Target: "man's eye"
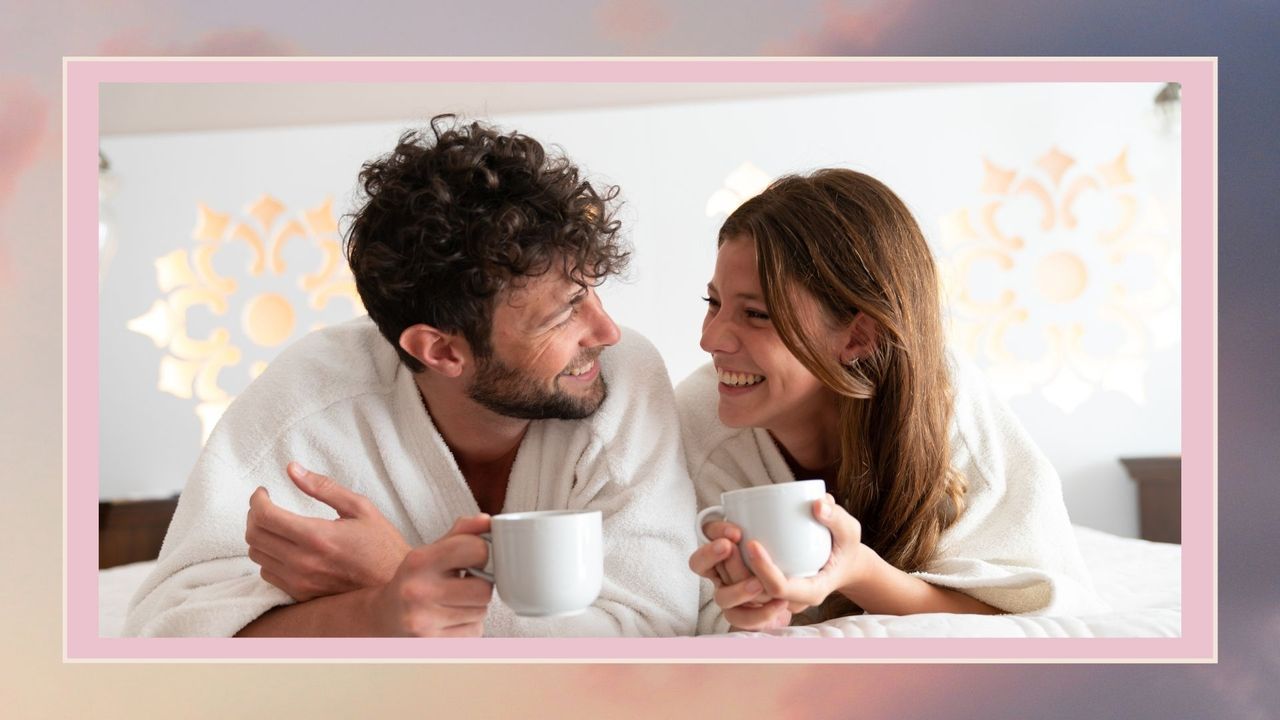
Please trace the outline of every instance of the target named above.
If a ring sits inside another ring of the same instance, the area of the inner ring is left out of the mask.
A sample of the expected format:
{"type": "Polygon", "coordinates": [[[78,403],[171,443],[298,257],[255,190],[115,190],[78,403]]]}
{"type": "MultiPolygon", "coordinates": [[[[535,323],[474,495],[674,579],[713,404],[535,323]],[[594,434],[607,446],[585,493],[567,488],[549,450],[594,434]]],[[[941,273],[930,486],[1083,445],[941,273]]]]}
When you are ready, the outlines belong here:
{"type": "Polygon", "coordinates": [[[559,329],[568,325],[579,312],[579,304],[573,304],[569,313],[566,315],[564,320],[556,324],[555,328],[559,329]]]}

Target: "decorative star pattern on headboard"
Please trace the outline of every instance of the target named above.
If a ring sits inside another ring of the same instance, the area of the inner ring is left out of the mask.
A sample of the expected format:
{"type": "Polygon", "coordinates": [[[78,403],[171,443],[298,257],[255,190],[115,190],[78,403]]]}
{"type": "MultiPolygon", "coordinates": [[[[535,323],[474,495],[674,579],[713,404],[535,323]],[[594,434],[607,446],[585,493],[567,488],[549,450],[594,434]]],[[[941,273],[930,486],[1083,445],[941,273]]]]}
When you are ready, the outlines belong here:
{"type": "Polygon", "coordinates": [[[1145,378],[1151,350],[1175,343],[1178,317],[1178,253],[1164,217],[1152,194],[1143,192],[1129,169],[1127,148],[1108,161],[1089,168],[1055,146],[1027,167],[1007,169],[985,159],[979,203],[958,209],[942,219],[940,243],[945,294],[950,300],[952,342],[980,360],[996,385],[1008,396],[1036,392],[1069,414],[1100,389],[1119,391],[1138,403],[1145,401],[1145,378]]]}
{"type": "Polygon", "coordinates": [[[364,312],[341,249],[331,198],[308,210],[292,212],[276,198],[264,193],[237,215],[217,211],[199,203],[191,246],[178,248],[155,261],[157,285],[164,297],[157,299],[146,313],[128,322],[129,329],[149,337],[164,353],[159,362],[158,389],[174,396],[195,401],[194,411],[201,422],[203,442],[234,397],[220,383],[223,370],[243,366],[250,379],[258,377],[283,344],[322,325],[316,314],[336,298],[348,300],[354,317],[364,312]],[[249,264],[241,272],[222,275],[214,269],[219,254],[240,245],[249,251],[249,264]],[[193,338],[190,334],[192,309],[204,307],[215,319],[207,336],[193,338]],[[286,247],[295,258],[294,244],[302,246],[312,262],[305,268],[295,268],[286,262],[286,247]]]}

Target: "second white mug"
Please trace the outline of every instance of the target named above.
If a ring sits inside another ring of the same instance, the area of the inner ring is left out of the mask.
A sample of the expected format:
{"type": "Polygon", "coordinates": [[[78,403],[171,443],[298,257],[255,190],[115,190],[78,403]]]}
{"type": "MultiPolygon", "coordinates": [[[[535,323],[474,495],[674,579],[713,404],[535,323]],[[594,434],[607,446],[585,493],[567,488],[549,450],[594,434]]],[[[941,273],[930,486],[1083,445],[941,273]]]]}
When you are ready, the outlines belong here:
{"type": "MultiPolygon", "coordinates": [[[[825,482],[819,479],[788,482],[733,490],[721,494],[721,504],[703,509],[696,518],[696,532],[704,543],[710,541],[703,531],[703,524],[720,518],[734,524],[742,530],[741,549],[748,541],[755,540],[762,544],[775,565],[789,578],[801,578],[815,576],[830,558],[832,543],[830,531],[813,517],[813,502],[826,494],[825,482]]],[[[744,560],[751,566],[749,558],[743,553],[744,560]]]]}

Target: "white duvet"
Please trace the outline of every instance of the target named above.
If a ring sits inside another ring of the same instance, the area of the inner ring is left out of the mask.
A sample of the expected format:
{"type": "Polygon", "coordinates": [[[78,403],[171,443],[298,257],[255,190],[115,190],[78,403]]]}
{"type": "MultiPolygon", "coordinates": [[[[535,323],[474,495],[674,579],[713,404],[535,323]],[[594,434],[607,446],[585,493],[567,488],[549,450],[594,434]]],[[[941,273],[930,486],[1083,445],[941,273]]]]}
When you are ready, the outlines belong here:
{"type": "MultiPolygon", "coordinates": [[[[1181,546],[1119,537],[1077,525],[1074,529],[1081,553],[1092,574],[1098,595],[1113,608],[1108,612],[1084,616],[928,614],[903,616],[865,615],[840,618],[816,625],[791,627],[767,634],[800,637],[1167,637],[1181,635],[1181,546]]],[[[729,633],[739,636],[761,636],[767,633],[729,633]]]]}
{"type": "MultiPolygon", "coordinates": [[[[906,616],[865,615],[837,619],[819,625],[794,627],[772,633],[776,635],[818,637],[1168,637],[1181,635],[1181,546],[1124,538],[1077,526],[1074,531],[1083,557],[1092,574],[1098,594],[1113,608],[1110,612],[1084,616],[989,616],[946,614],[930,614],[906,616]]],[[[148,561],[101,571],[99,581],[99,636],[119,637],[128,601],[154,564],[148,561]]],[[[745,637],[764,633],[734,633],[745,637]]]]}

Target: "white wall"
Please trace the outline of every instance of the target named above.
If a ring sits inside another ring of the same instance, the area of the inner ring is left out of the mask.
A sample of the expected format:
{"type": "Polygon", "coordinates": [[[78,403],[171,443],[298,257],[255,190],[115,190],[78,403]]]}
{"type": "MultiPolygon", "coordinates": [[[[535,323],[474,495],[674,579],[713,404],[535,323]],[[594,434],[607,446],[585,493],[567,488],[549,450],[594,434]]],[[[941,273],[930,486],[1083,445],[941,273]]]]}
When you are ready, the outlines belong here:
{"type": "MultiPolygon", "coordinates": [[[[983,208],[994,201],[997,229],[1024,237],[1022,249],[1003,251],[1007,269],[981,258],[951,284],[982,302],[1009,286],[1027,317],[998,340],[999,321],[960,301],[950,303],[963,331],[954,344],[989,369],[1030,431],[1060,470],[1073,521],[1125,535],[1136,535],[1135,493],[1116,458],[1179,452],[1180,410],[1177,270],[1179,170],[1176,135],[1158,123],[1152,101],[1159,87],[1148,84],[925,86],[795,97],[514,115],[491,119],[563,148],[597,179],[621,185],[626,205],[622,216],[636,249],[630,278],[604,288],[605,304],[618,322],[638,329],[656,342],[677,382],[706,359],[698,347],[702,293],[713,266],[715,235],[723,216],[707,216],[708,199],[744,161],[772,175],[827,166],[848,166],[880,177],[909,203],[944,266],[993,246],[989,231],[961,243],[948,220],[967,208],[977,226],[983,208]],[[1038,283],[1046,254],[1057,251],[1080,257],[1086,270],[1069,302],[1052,302],[1038,283]],[[1055,352],[1047,341],[1051,328],[1074,326],[1083,332],[1074,356],[1055,352]],[[1008,193],[984,193],[985,161],[1015,174],[1008,193]],[[1037,162],[1054,148],[1075,160],[1057,184],[1037,162]],[[1054,203],[1052,227],[1041,227],[1043,206],[1024,181],[1037,181],[1054,203]],[[1130,178],[1097,169],[1122,153],[1130,178]],[[1089,187],[1071,200],[1065,189],[1080,176],[1089,187]],[[1108,244],[1098,238],[1116,226],[1125,231],[1108,244]],[[1116,307],[1129,319],[1121,324],[1106,319],[1116,307]],[[1078,222],[1069,228],[1063,210],[1069,206],[1078,222]],[[1125,226],[1125,202],[1136,208],[1125,226]]],[[[350,210],[356,174],[362,161],[387,151],[409,122],[103,138],[118,186],[109,202],[120,242],[101,294],[101,494],[106,497],[158,495],[179,491],[199,449],[201,432],[192,401],[156,391],[161,349],[126,325],[168,294],[157,288],[154,260],[178,248],[192,248],[197,203],[242,217],[242,208],[267,192],[295,211],[315,207],[331,195],[336,214],[350,210]]],[[[244,387],[252,360],[269,360],[274,351],[247,342],[237,320],[245,297],[269,290],[306,305],[291,276],[245,274],[250,254],[243,243],[229,243],[213,256],[216,270],[240,283],[223,317],[198,306],[187,315],[192,338],[224,325],[244,354],[240,363],[222,370],[218,384],[231,395],[244,387]]],[[[305,242],[287,246],[291,269],[316,261],[317,251],[305,242]]],[[[341,301],[306,319],[330,323],[351,312],[341,301]]]]}

